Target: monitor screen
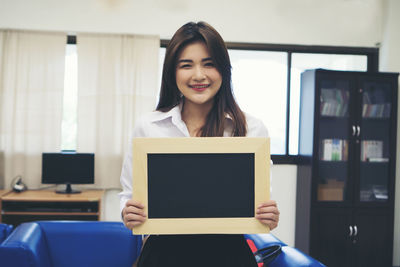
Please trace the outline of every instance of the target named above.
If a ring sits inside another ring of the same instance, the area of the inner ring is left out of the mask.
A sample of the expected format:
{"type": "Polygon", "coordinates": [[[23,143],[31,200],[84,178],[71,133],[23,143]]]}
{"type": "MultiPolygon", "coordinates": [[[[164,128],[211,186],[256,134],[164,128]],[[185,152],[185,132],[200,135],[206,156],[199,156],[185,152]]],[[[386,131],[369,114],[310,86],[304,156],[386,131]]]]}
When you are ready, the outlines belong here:
{"type": "Polygon", "coordinates": [[[94,184],[94,153],[42,153],[42,184],[94,184]]]}

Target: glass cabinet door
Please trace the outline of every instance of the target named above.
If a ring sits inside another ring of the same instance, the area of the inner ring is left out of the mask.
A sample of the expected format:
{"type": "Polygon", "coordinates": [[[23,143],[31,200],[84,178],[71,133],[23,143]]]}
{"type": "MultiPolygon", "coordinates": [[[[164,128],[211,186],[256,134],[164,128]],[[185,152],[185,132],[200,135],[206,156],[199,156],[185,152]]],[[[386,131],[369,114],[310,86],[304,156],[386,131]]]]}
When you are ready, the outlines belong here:
{"type": "Polygon", "coordinates": [[[318,174],[317,197],[317,201],[346,201],[347,190],[348,186],[349,168],[349,135],[351,127],[350,115],[350,104],[351,100],[350,81],[345,79],[334,79],[330,80],[326,79],[321,81],[320,91],[319,134],[319,149],[318,174]]]}
{"type": "Polygon", "coordinates": [[[391,98],[391,83],[368,81],[363,81],[361,84],[361,117],[360,124],[357,128],[357,136],[360,144],[359,197],[359,202],[383,202],[388,201],[389,173],[389,166],[390,150],[397,148],[389,146],[390,142],[391,120],[390,116],[392,111],[391,98]]]}

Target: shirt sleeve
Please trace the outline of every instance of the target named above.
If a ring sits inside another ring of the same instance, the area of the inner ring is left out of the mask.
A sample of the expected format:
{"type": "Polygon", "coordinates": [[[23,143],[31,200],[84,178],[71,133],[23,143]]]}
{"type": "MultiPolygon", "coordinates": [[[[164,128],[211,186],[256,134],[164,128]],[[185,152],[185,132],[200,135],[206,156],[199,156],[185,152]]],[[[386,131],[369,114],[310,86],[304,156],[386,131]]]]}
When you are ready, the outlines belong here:
{"type": "Polygon", "coordinates": [[[121,213],[124,207],[125,207],[125,203],[130,199],[132,198],[132,142],[133,138],[138,137],[145,137],[144,128],[139,120],[133,131],[133,133],[129,141],[129,146],[128,150],[125,155],[124,159],[120,178],[120,182],[122,187],[122,191],[119,193],[120,201],[120,211],[121,213]]]}
{"type": "Polygon", "coordinates": [[[247,130],[247,137],[269,137],[269,133],[266,127],[262,121],[250,115],[246,114],[247,130]]]}

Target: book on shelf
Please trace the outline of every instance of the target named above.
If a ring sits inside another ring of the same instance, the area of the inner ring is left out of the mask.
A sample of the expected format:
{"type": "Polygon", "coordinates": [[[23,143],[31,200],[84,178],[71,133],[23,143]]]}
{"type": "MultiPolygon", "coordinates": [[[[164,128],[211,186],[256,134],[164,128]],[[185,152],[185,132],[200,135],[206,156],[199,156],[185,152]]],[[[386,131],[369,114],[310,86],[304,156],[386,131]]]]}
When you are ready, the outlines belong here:
{"type": "Polygon", "coordinates": [[[328,161],[347,161],[348,159],[348,142],[347,140],[337,139],[323,139],[322,142],[321,160],[328,161]]]}
{"type": "Polygon", "coordinates": [[[363,161],[376,162],[383,162],[388,161],[388,159],[383,157],[383,141],[379,140],[363,140],[361,144],[361,160],[363,161]]]}
{"type": "Polygon", "coordinates": [[[365,188],[360,190],[360,201],[384,201],[388,200],[388,192],[387,187],[379,185],[373,185],[369,188],[365,188]]]}
{"type": "Polygon", "coordinates": [[[342,117],[348,115],[348,107],[349,99],[350,95],[348,90],[340,89],[328,89],[324,88],[321,89],[320,108],[320,112],[322,116],[333,116],[342,117]]]}
{"type": "Polygon", "coordinates": [[[391,104],[385,99],[385,95],[383,91],[381,90],[376,90],[372,91],[364,91],[363,95],[362,118],[389,118],[390,116],[391,108],[391,104]]]}
{"type": "Polygon", "coordinates": [[[360,191],[360,201],[371,201],[371,198],[373,198],[373,195],[372,190],[362,189],[360,191]]]}
{"type": "Polygon", "coordinates": [[[374,196],[376,200],[387,200],[388,198],[388,192],[387,187],[384,186],[374,185],[372,187],[373,196],[374,196]]]}
{"type": "Polygon", "coordinates": [[[367,159],[369,162],[389,162],[389,158],[375,158],[371,157],[367,159]]]}

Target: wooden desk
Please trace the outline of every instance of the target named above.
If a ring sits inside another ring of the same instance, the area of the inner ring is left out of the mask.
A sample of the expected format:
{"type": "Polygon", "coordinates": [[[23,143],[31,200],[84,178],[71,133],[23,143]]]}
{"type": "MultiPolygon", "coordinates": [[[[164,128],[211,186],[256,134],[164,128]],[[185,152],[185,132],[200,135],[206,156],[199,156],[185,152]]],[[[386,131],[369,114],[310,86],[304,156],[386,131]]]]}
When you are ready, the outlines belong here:
{"type": "Polygon", "coordinates": [[[0,197],[10,192],[11,190],[0,189],[0,197]]]}
{"type": "Polygon", "coordinates": [[[0,222],[11,224],[16,226],[24,222],[39,220],[100,220],[101,212],[101,201],[104,194],[104,190],[90,190],[77,194],[58,194],[54,191],[42,190],[33,191],[29,190],[20,193],[12,192],[5,195],[0,198],[0,205],[1,211],[0,218],[0,222]]]}
{"type": "Polygon", "coordinates": [[[1,197],[5,195],[10,192],[12,191],[10,190],[0,189],[0,223],[2,222],[1,218],[2,204],[1,197]]]}

